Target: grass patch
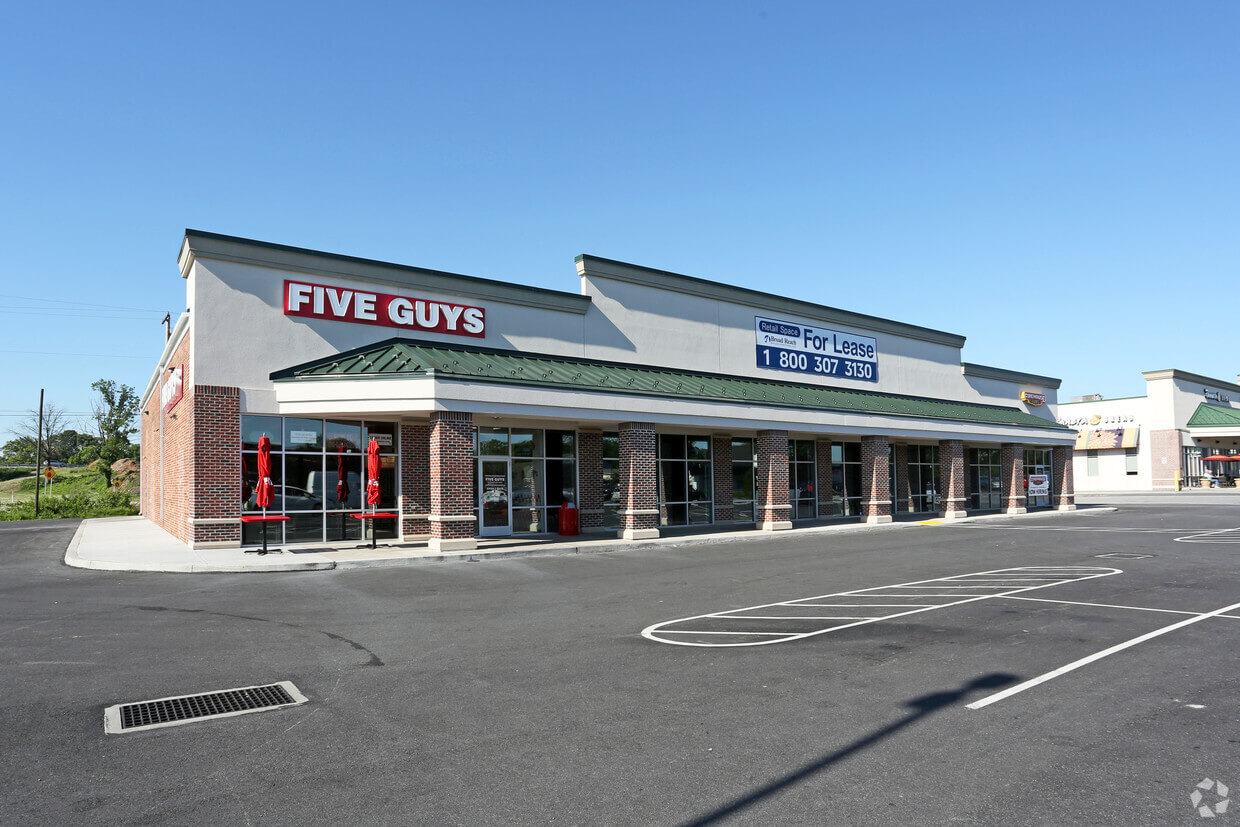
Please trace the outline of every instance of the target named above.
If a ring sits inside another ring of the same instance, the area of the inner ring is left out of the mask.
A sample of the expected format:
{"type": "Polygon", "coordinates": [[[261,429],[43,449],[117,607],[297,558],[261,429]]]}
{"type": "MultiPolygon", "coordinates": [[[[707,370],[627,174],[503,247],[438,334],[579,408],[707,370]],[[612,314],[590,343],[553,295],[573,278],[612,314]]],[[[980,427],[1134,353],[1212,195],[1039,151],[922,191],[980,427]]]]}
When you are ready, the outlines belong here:
{"type": "MultiPolygon", "coordinates": [[[[111,489],[93,493],[82,491],[40,498],[40,507],[37,519],[85,518],[135,515],[139,510],[131,504],[128,492],[111,489]]],[[[12,504],[0,504],[0,521],[36,520],[33,499],[12,504]]]]}

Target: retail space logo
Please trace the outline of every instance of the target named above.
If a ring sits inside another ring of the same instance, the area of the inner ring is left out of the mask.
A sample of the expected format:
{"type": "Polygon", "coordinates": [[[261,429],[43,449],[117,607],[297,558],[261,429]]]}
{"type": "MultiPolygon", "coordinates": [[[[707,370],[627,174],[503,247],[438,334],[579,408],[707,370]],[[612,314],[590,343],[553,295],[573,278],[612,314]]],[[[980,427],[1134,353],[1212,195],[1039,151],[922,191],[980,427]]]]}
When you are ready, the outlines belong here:
{"type": "Polygon", "coordinates": [[[284,292],[284,315],[320,319],[481,338],[485,336],[485,312],[483,308],[424,299],[285,280],[284,292]]]}
{"type": "Polygon", "coordinates": [[[1197,784],[1189,797],[1193,807],[1202,818],[1212,818],[1227,813],[1230,801],[1228,787],[1221,781],[1206,778],[1197,784]]]}

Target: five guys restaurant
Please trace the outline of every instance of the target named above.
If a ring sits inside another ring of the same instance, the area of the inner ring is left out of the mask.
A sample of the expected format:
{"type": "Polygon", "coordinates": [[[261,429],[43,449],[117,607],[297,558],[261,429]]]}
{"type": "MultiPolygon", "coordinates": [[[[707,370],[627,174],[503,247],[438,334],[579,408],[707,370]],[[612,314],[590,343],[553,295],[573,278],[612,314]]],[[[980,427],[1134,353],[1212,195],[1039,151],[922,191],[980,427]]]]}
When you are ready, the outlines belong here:
{"type": "Polygon", "coordinates": [[[429,545],[434,550],[470,549],[486,538],[554,534],[565,504],[577,506],[582,533],[642,540],[674,527],[790,529],[836,519],[878,523],[907,514],[954,519],[979,511],[1020,513],[1030,508],[1074,509],[1072,452],[1077,433],[1054,420],[1058,379],[961,361],[963,335],[588,255],[576,257],[577,291],[558,291],[191,230],[184,237],[178,259],[188,298],[142,397],[142,514],[194,548],[254,546],[262,541],[256,496],[259,439],[268,437],[274,498],[267,513],[287,519],[267,524],[271,543],[320,545],[378,539],[429,545]],[[370,442],[379,446],[380,519],[351,519],[365,508],[370,442]]]}

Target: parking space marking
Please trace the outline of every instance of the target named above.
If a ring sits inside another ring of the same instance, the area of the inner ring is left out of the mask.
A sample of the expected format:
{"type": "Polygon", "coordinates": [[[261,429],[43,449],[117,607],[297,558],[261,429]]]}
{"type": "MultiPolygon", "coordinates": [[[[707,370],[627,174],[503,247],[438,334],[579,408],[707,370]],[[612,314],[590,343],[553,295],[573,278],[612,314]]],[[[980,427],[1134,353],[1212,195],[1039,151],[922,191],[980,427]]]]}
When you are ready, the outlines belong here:
{"type": "MultiPolygon", "coordinates": [[[[1196,616],[1203,613],[1190,611],[1108,604],[1040,598],[1009,596],[1004,599],[1049,603],[1104,608],[1112,608],[1161,613],[1167,613],[1196,616]]],[[[1240,615],[1217,615],[1221,618],[1236,619],[1240,620],[1240,615]]]]}
{"type": "Polygon", "coordinates": [[[1151,639],[1210,618],[1221,617],[1232,611],[1240,608],[1240,602],[1206,613],[1202,613],[1154,631],[1139,636],[1070,663],[1037,677],[1001,691],[965,706],[970,709],[980,709],[1051,680],[1067,673],[1151,639]]]}
{"type": "Polygon", "coordinates": [[[1175,542],[1190,543],[1240,543],[1240,528],[1227,528],[1193,534],[1188,536],[1175,538],[1175,542]]]}
{"type": "Polygon", "coordinates": [[[794,641],[834,631],[987,599],[1014,595],[1054,586],[1122,573],[1121,569],[1089,566],[1059,566],[1055,567],[1019,567],[867,588],[734,609],[663,621],[641,631],[642,636],[653,641],[675,645],[701,647],[742,647],[794,641]],[[810,606],[852,609],[869,608],[902,610],[855,616],[798,616],[793,610],[810,606]],[[929,602],[913,604],[846,602],[818,603],[830,598],[866,600],[907,597],[929,602]],[[974,592],[992,589],[1002,590],[991,593],[972,594],[949,589],[968,589],[974,592]],[[722,628],[742,620],[750,625],[732,629],[722,628]],[[709,637],[730,636],[728,642],[710,642],[709,637]],[[849,622],[823,625],[819,621],[844,620],[849,622]],[[969,578],[987,577],[986,582],[969,582],[969,578]],[[762,610],[762,615],[744,614],[762,610]],[[902,591],[928,589],[933,591],[902,591]]]}

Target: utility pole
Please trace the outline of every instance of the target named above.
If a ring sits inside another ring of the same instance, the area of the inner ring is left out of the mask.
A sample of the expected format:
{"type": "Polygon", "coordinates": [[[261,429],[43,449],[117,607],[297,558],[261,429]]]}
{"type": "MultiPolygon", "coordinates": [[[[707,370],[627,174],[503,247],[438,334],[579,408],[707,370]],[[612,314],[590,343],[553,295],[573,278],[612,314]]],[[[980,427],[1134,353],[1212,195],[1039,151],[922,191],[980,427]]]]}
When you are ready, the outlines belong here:
{"type": "Polygon", "coordinates": [[[36,483],[34,507],[34,513],[36,520],[39,513],[39,495],[40,487],[38,483],[41,465],[41,454],[42,440],[44,389],[40,389],[40,397],[37,434],[36,445],[36,452],[35,475],[36,483]]]}
{"type": "Polygon", "coordinates": [[[160,321],[165,324],[166,330],[166,343],[170,338],[171,333],[170,324],[170,311],[164,315],[166,316],[160,321]]]}

